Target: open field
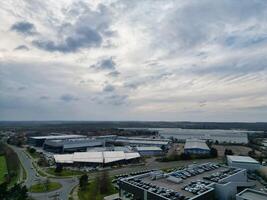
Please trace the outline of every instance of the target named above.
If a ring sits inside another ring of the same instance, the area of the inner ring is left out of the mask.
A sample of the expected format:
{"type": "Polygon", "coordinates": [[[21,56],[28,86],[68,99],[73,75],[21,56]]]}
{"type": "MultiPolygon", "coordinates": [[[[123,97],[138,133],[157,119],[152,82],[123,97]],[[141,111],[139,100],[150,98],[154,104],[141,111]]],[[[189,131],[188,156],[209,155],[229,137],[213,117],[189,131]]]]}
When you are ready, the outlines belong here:
{"type": "Polygon", "coordinates": [[[2,183],[5,179],[5,174],[7,174],[8,173],[6,161],[5,156],[0,156],[0,183],[2,183]]]}
{"type": "MultiPolygon", "coordinates": [[[[212,145],[213,147],[217,149],[218,153],[218,156],[223,157],[224,155],[225,149],[231,149],[235,155],[240,155],[247,156],[249,151],[253,150],[249,147],[244,146],[240,145],[225,145],[227,146],[221,145],[212,145]]],[[[260,154],[258,153],[260,152],[256,151],[257,154],[260,154]]]]}
{"type": "Polygon", "coordinates": [[[46,171],[47,173],[52,175],[54,176],[67,177],[79,175],[85,174],[83,172],[79,171],[70,170],[66,169],[63,169],[62,172],[58,173],[55,172],[55,168],[48,168],[46,171]]]}
{"type": "Polygon", "coordinates": [[[59,183],[55,182],[51,182],[47,185],[43,184],[44,183],[39,183],[31,186],[29,189],[30,192],[37,193],[48,192],[56,190],[62,187],[63,186],[59,183]]]}

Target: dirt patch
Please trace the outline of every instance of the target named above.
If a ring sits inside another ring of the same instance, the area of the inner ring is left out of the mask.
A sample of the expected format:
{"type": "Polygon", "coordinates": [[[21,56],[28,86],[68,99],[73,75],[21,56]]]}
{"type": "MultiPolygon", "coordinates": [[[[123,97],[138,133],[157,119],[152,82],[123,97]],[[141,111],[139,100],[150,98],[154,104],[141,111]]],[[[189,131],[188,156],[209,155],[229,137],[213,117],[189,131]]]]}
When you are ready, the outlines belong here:
{"type": "MultiPolygon", "coordinates": [[[[235,155],[238,155],[247,156],[249,151],[253,150],[249,147],[244,146],[240,145],[226,145],[228,146],[220,145],[213,145],[213,147],[217,149],[219,157],[220,156],[224,156],[225,149],[231,149],[235,155]]],[[[256,151],[255,150],[256,154],[260,154],[260,152],[256,151]]]]}

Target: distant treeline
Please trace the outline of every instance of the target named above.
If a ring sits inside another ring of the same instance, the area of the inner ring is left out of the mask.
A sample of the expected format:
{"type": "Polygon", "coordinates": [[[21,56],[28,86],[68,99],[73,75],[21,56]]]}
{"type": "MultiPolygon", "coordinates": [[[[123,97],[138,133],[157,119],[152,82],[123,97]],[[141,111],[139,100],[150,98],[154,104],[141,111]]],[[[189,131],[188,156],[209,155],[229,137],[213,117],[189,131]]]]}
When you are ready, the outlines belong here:
{"type": "Polygon", "coordinates": [[[0,130],[12,130],[16,131],[20,130],[35,131],[88,131],[95,131],[101,129],[109,130],[120,128],[172,128],[195,129],[227,129],[225,130],[234,129],[238,129],[256,131],[267,131],[267,123],[260,122],[258,123],[249,123],[233,122],[229,123],[225,122],[170,122],[156,121],[152,122],[142,121],[24,121],[26,122],[20,121],[21,122],[2,121],[0,124],[0,130]]]}

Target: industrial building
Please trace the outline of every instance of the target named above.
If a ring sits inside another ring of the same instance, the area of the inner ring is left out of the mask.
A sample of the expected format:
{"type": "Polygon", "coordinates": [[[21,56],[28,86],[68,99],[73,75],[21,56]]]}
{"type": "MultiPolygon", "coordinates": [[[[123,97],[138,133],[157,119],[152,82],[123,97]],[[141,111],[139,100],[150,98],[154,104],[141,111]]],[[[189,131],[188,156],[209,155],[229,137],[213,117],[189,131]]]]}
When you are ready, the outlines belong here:
{"type": "Polygon", "coordinates": [[[154,130],[158,130],[161,137],[168,138],[173,138],[178,140],[179,141],[184,142],[187,140],[185,139],[190,139],[194,138],[204,140],[209,140],[214,142],[223,143],[245,144],[249,143],[248,142],[248,132],[250,131],[230,130],[210,130],[198,129],[200,130],[192,129],[185,129],[167,128],[163,128],[161,129],[152,129],[154,130]]]}
{"type": "Polygon", "coordinates": [[[163,153],[162,149],[160,147],[154,146],[147,146],[143,147],[135,147],[134,149],[142,156],[151,156],[162,155],[163,153]]]}
{"type": "Polygon", "coordinates": [[[192,200],[227,200],[235,198],[236,195],[239,188],[250,187],[254,185],[247,181],[247,176],[246,169],[231,168],[226,166],[212,163],[205,163],[207,164],[195,165],[191,165],[184,169],[175,171],[169,173],[165,173],[161,171],[155,171],[148,173],[119,179],[118,181],[120,198],[123,200],[129,199],[150,200],[185,200],[183,199],[192,200]]]}
{"type": "Polygon", "coordinates": [[[146,138],[128,137],[117,137],[115,141],[117,143],[118,143],[130,146],[154,146],[161,147],[163,146],[167,148],[171,141],[168,139],[158,139],[146,138]]]}
{"type": "Polygon", "coordinates": [[[253,171],[259,169],[261,165],[260,164],[258,161],[248,156],[232,156],[228,155],[227,158],[227,162],[229,166],[241,168],[246,169],[250,171],[253,171]]]}
{"type": "Polygon", "coordinates": [[[62,154],[54,155],[55,162],[58,164],[76,166],[107,166],[115,164],[123,164],[131,162],[139,159],[140,158],[140,154],[136,152],[129,153],[125,153],[122,151],[104,151],[102,152],[76,152],[72,154],[62,154]]]}
{"type": "Polygon", "coordinates": [[[184,153],[189,154],[197,155],[210,154],[210,148],[209,148],[204,140],[194,139],[187,139],[184,147],[184,153]]]}
{"type": "Polygon", "coordinates": [[[72,152],[76,152],[87,151],[88,148],[99,147],[103,146],[103,141],[100,141],[89,138],[80,138],[76,139],[64,139],[58,140],[60,139],[54,140],[45,140],[44,144],[43,145],[43,149],[47,151],[57,153],[72,152]]]}
{"type": "Polygon", "coordinates": [[[266,200],[267,198],[267,193],[252,189],[246,189],[236,195],[236,200],[266,200]]]}
{"type": "Polygon", "coordinates": [[[42,147],[46,140],[56,140],[71,139],[84,138],[87,136],[79,135],[49,135],[45,136],[37,136],[29,137],[28,140],[28,144],[34,146],[38,147],[42,147]]]}

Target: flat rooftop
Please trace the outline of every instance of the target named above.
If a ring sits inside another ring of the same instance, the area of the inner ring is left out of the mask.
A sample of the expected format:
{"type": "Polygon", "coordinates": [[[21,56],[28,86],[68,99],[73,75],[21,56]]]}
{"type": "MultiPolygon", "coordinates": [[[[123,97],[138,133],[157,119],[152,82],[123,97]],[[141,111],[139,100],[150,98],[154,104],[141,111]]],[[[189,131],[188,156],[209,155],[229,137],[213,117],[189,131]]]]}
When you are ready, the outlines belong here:
{"type": "MultiPolygon", "coordinates": [[[[210,187],[212,184],[232,175],[240,171],[239,169],[234,169],[237,171],[231,171],[229,167],[225,166],[218,165],[213,163],[206,163],[206,164],[191,166],[182,170],[179,170],[166,174],[162,177],[157,179],[153,179],[151,174],[147,174],[146,176],[141,176],[131,177],[123,181],[129,182],[128,183],[132,184],[131,180],[140,179],[142,184],[144,183],[150,185],[155,188],[163,188],[177,192],[181,195],[185,196],[190,198],[201,194],[213,189],[210,187]],[[194,188],[191,184],[201,184],[204,189],[200,193],[194,192],[190,189],[194,188]],[[176,178],[181,181],[176,182],[169,179],[171,177],[175,179],[176,178]],[[183,174],[183,173],[190,174],[187,176],[183,174]],[[201,170],[200,172],[196,173],[197,170],[201,170]],[[217,179],[213,179],[212,177],[217,177],[217,179]],[[205,169],[206,167],[206,171],[200,169],[205,169]],[[181,173],[183,177],[180,177],[181,173]],[[211,176],[212,178],[206,178],[211,176]],[[212,168],[209,166],[213,166],[212,168]]],[[[149,190],[154,191],[149,188],[145,190],[149,190]]],[[[135,184],[137,183],[132,183],[135,184]]],[[[138,187],[138,182],[137,185],[138,187]]]]}
{"type": "Polygon", "coordinates": [[[262,192],[255,190],[249,189],[247,189],[243,191],[236,195],[238,196],[244,198],[242,199],[251,200],[266,200],[267,198],[267,193],[262,192]]]}
{"type": "Polygon", "coordinates": [[[258,164],[260,163],[256,160],[248,156],[227,156],[227,159],[231,160],[232,162],[245,163],[253,163],[258,164]]]}
{"type": "Polygon", "coordinates": [[[78,138],[87,137],[83,135],[78,135],[70,134],[68,135],[55,135],[39,136],[34,136],[29,138],[36,139],[65,139],[78,138]]]}

